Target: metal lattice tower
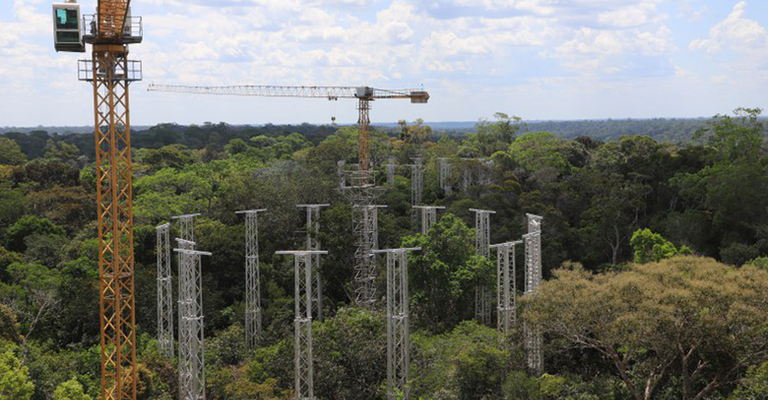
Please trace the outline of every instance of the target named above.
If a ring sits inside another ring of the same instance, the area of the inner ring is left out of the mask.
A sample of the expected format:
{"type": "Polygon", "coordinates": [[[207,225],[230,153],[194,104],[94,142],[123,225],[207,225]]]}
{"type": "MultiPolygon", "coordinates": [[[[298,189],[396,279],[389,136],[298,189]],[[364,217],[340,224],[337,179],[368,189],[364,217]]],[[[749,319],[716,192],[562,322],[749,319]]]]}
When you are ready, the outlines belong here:
{"type": "Polygon", "coordinates": [[[160,354],[170,359],[174,357],[173,303],[173,296],[170,247],[170,224],[166,223],[156,227],[157,285],[157,330],[159,350],[160,354]]]}
{"type": "Polygon", "coordinates": [[[329,254],[327,251],[315,250],[306,250],[302,251],[277,251],[277,255],[294,255],[295,285],[295,294],[294,298],[295,308],[294,326],[295,330],[295,356],[294,360],[295,368],[295,400],[314,400],[312,340],[312,310],[313,296],[312,292],[313,282],[312,276],[313,272],[312,259],[313,255],[329,254]]]}
{"type": "MultiPolygon", "coordinates": [[[[475,238],[476,254],[483,257],[488,258],[490,251],[490,215],[496,213],[496,211],[475,209],[469,209],[475,213],[475,238]]],[[[479,282],[475,289],[475,318],[482,324],[490,325],[491,321],[491,294],[487,285],[479,282]]]]}
{"type": "Polygon", "coordinates": [[[411,165],[412,169],[411,186],[411,205],[414,206],[421,204],[422,200],[423,188],[423,159],[420,157],[414,157],[413,160],[414,164],[411,165]]]}
{"type": "Polygon", "coordinates": [[[375,281],[376,277],[376,264],[370,251],[376,247],[378,231],[377,213],[374,204],[378,191],[377,187],[373,184],[373,180],[370,171],[353,171],[349,177],[348,181],[350,185],[344,187],[344,192],[352,203],[353,217],[353,231],[355,243],[355,259],[354,270],[355,304],[362,307],[371,307],[376,301],[375,281]]]}
{"type": "Polygon", "coordinates": [[[407,252],[422,250],[418,248],[407,248],[376,250],[372,253],[386,253],[387,271],[387,400],[409,400],[409,375],[410,351],[408,274],[407,257],[407,252]]]}
{"type": "MultiPolygon", "coordinates": [[[[525,244],[525,259],[526,263],[525,278],[525,295],[534,295],[537,291],[542,279],[541,244],[541,224],[543,217],[531,214],[527,214],[528,228],[529,233],[523,236],[525,244]]],[[[537,375],[543,373],[543,351],[542,347],[543,341],[541,332],[538,329],[526,326],[525,329],[525,341],[527,353],[527,360],[528,368],[537,375]]]]}
{"type": "Polygon", "coordinates": [[[387,185],[392,186],[395,184],[395,176],[397,164],[395,162],[394,157],[390,157],[387,164],[385,165],[386,167],[387,179],[387,185]]]}
{"type": "Polygon", "coordinates": [[[354,209],[361,223],[357,235],[360,241],[356,254],[356,257],[360,256],[359,260],[360,269],[356,269],[355,279],[357,284],[356,291],[356,303],[360,306],[372,307],[377,300],[376,285],[377,272],[376,271],[376,262],[375,258],[371,252],[378,249],[378,209],[388,207],[385,205],[378,205],[371,204],[363,206],[355,206],[354,209]],[[363,252],[367,251],[367,255],[363,252]]]}
{"type": "Polygon", "coordinates": [[[421,233],[426,235],[431,228],[437,221],[437,210],[446,208],[443,206],[413,206],[414,209],[421,209],[421,233]]]}
{"type": "Polygon", "coordinates": [[[450,180],[451,174],[451,165],[447,158],[438,158],[439,166],[439,185],[446,195],[450,195],[452,192],[452,188],[450,180]]]}
{"type": "Polygon", "coordinates": [[[179,379],[179,400],[205,400],[205,364],[204,333],[202,295],[201,256],[211,256],[212,253],[192,250],[194,243],[183,240],[178,240],[180,247],[173,250],[178,253],[179,259],[179,357],[178,363],[179,379]]]}
{"type": "MultiPolygon", "coordinates": [[[[319,237],[320,231],[320,217],[319,219],[320,208],[330,206],[330,204],[302,204],[296,206],[299,208],[306,208],[306,250],[320,250],[320,244],[319,237]]],[[[313,302],[313,314],[319,322],[323,320],[322,287],[322,279],[320,269],[320,255],[312,255],[313,274],[313,283],[315,290],[315,299],[313,302]]]]}
{"type": "Polygon", "coordinates": [[[245,300],[245,333],[247,346],[252,349],[257,346],[258,339],[262,332],[262,317],[260,287],[260,275],[258,235],[258,213],[267,211],[265,209],[248,210],[238,211],[235,214],[245,214],[245,268],[246,282],[245,287],[246,293],[245,300]]]}
{"type": "Polygon", "coordinates": [[[170,218],[173,219],[178,220],[178,238],[191,242],[195,242],[194,225],[194,218],[201,215],[199,212],[194,214],[189,214],[174,216],[170,218]]]}
{"type": "Polygon", "coordinates": [[[515,277],[516,277],[516,253],[515,246],[524,243],[521,241],[513,241],[490,246],[497,249],[497,329],[500,344],[504,345],[506,342],[506,337],[516,322],[516,295],[517,289],[515,277]]]}

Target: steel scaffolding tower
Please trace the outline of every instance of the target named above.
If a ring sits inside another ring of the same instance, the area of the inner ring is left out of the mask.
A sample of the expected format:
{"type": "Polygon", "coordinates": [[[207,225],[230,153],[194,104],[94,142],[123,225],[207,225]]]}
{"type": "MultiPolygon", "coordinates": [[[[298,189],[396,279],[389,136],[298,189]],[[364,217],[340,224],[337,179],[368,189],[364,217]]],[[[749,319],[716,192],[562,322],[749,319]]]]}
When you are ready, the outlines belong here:
{"type": "MultiPolygon", "coordinates": [[[[523,238],[525,242],[525,259],[526,263],[525,278],[525,295],[535,295],[542,278],[541,245],[541,224],[543,217],[531,214],[527,214],[528,228],[528,232],[523,238]]],[[[537,375],[543,373],[543,358],[542,345],[543,341],[541,333],[536,327],[525,326],[525,341],[527,354],[528,368],[537,375]]]]}
{"type": "Polygon", "coordinates": [[[423,159],[420,157],[416,157],[411,160],[415,163],[411,165],[412,169],[411,184],[411,205],[413,206],[421,204],[422,200],[423,188],[423,159]]]}
{"type": "Polygon", "coordinates": [[[201,256],[211,256],[211,253],[188,249],[195,246],[193,242],[178,240],[181,247],[173,250],[178,253],[179,259],[179,356],[178,364],[179,376],[179,400],[205,400],[205,378],[204,333],[202,299],[201,256]]]}
{"type": "MultiPolygon", "coordinates": [[[[330,206],[330,204],[299,204],[297,208],[306,208],[306,250],[320,250],[320,244],[319,237],[320,229],[320,220],[319,218],[320,208],[330,206]]],[[[315,288],[315,299],[312,304],[314,315],[318,321],[323,321],[322,286],[322,280],[320,268],[320,259],[319,255],[312,255],[313,276],[313,284],[315,288]]]]}
{"type": "Polygon", "coordinates": [[[426,235],[431,228],[437,221],[437,210],[446,208],[443,206],[413,206],[414,209],[421,209],[421,233],[426,235]]]}
{"type": "Polygon", "coordinates": [[[313,273],[312,256],[329,253],[327,251],[315,250],[305,250],[303,251],[276,251],[277,255],[294,255],[295,291],[295,317],[294,321],[295,333],[295,356],[294,360],[295,368],[295,400],[314,400],[312,341],[312,307],[313,297],[312,292],[313,282],[312,277],[313,273]]]}
{"type": "Polygon", "coordinates": [[[392,187],[395,183],[395,174],[397,165],[395,162],[394,157],[389,157],[388,163],[384,166],[386,166],[387,178],[387,185],[392,187]]]}
{"type": "Polygon", "coordinates": [[[191,242],[195,242],[194,225],[194,218],[201,215],[201,213],[189,214],[174,216],[170,218],[178,220],[178,238],[191,242]]]}
{"type": "Polygon", "coordinates": [[[387,400],[409,400],[409,373],[410,351],[409,310],[408,279],[407,252],[421,250],[421,246],[414,248],[407,248],[376,250],[372,253],[386,253],[387,271],[387,400]]]}
{"type": "Polygon", "coordinates": [[[452,192],[452,188],[450,180],[451,174],[451,165],[447,158],[438,158],[439,166],[439,185],[446,195],[450,195],[452,192]]]}
{"type": "Polygon", "coordinates": [[[246,293],[245,300],[245,334],[247,346],[252,349],[256,347],[258,339],[262,332],[261,296],[260,295],[260,275],[258,233],[258,213],[267,211],[264,209],[248,210],[236,211],[235,214],[245,214],[245,267],[246,283],[245,287],[246,293]]]}
{"type": "Polygon", "coordinates": [[[166,223],[156,227],[157,284],[157,329],[159,352],[164,356],[170,359],[174,357],[173,306],[173,300],[170,246],[170,224],[166,223]]]}
{"type": "Polygon", "coordinates": [[[378,209],[388,207],[385,205],[379,205],[370,204],[362,206],[354,206],[354,210],[358,216],[360,223],[358,228],[356,225],[359,241],[358,250],[361,256],[358,260],[362,268],[356,270],[355,278],[357,283],[356,292],[356,303],[361,306],[371,307],[377,301],[376,286],[376,260],[370,251],[378,249],[378,209]],[[367,251],[367,256],[364,256],[364,251],[367,251]]]}
{"type": "Polygon", "coordinates": [[[348,180],[350,185],[344,187],[344,192],[349,198],[352,204],[355,244],[356,248],[355,253],[354,277],[355,283],[355,302],[358,306],[369,307],[375,303],[376,299],[375,281],[376,277],[376,265],[370,250],[374,248],[377,236],[377,217],[376,206],[372,209],[378,190],[373,181],[370,171],[352,171],[348,180]]]}
{"type": "Polygon", "coordinates": [[[516,322],[516,293],[517,289],[516,284],[516,253],[515,246],[524,242],[520,241],[513,241],[490,246],[492,248],[496,248],[497,252],[497,327],[499,342],[503,347],[506,343],[506,336],[516,322]]]}
{"type": "MultiPolygon", "coordinates": [[[[490,214],[494,214],[497,212],[489,210],[471,209],[469,210],[475,213],[475,243],[477,255],[488,258],[490,251],[490,214]]],[[[481,323],[488,325],[491,323],[491,304],[490,293],[485,283],[479,282],[475,290],[475,318],[481,323]]]]}

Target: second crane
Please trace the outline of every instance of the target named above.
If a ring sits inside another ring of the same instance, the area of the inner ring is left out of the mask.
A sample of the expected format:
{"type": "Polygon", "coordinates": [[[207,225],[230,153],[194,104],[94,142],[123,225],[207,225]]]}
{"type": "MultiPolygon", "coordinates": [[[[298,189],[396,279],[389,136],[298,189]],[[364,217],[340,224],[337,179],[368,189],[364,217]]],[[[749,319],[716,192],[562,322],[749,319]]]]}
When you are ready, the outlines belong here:
{"type": "Polygon", "coordinates": [[[370,102],[379,99],[410,99],[411,103],[420,104],[428,103],[429,93],[421,89],[382,89],[366,86],[283,86],[261,85],[209,86],[166,85],[151,84],[147,91],[155,91],[200,94],[270,97],[321,98],[331,100],[337,100],[341,98],[357,99],[359,115],[358,122],[359,129],[358,144],[359,170],[363,172],[367,171],[369,166],[368,147],[368,134],[370,122],[370,102]]]}

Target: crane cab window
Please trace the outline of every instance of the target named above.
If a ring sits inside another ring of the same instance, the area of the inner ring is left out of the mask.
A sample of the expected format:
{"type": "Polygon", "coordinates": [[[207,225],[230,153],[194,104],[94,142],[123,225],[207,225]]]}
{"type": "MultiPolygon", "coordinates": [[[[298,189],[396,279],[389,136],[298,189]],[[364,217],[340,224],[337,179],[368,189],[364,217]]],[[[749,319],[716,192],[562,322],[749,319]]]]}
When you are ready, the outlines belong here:
{"type": "Polygon", "coordinates": [[[53,3],[53,10],[54,45],[57,51],[76,52],[84,52],[85,48],[80,27],[81,22],[80,17],[80,8],[79,4],[72,2],[66,3],[53,3]]]}
{"type": "Polygon", "coordinates": [[[55,10],[56,20],[56,29],[68,29],[79,30],[79,21],[78,10],[74,9],[66,9],[60,8],[55,10]]]}

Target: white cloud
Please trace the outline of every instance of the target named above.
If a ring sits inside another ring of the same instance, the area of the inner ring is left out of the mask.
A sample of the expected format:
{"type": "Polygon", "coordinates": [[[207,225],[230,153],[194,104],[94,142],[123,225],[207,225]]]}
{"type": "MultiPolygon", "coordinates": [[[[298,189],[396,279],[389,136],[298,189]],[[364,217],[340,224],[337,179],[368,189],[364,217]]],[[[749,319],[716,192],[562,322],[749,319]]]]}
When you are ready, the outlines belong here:
{"type": "Polygon", "coordinates": [[[698,39],[691,42],[689,48],[694,51],[702,50],[710,54],[714,54],[724,49],[732,49],[741,52],[751,53],[768,51],[768,31],[756,21],[745,17],[747,5],[747,1],[741,1],[735,5],[732,11],[725,19],[714,26],[710,31],[708,39],[698,39]]]}

